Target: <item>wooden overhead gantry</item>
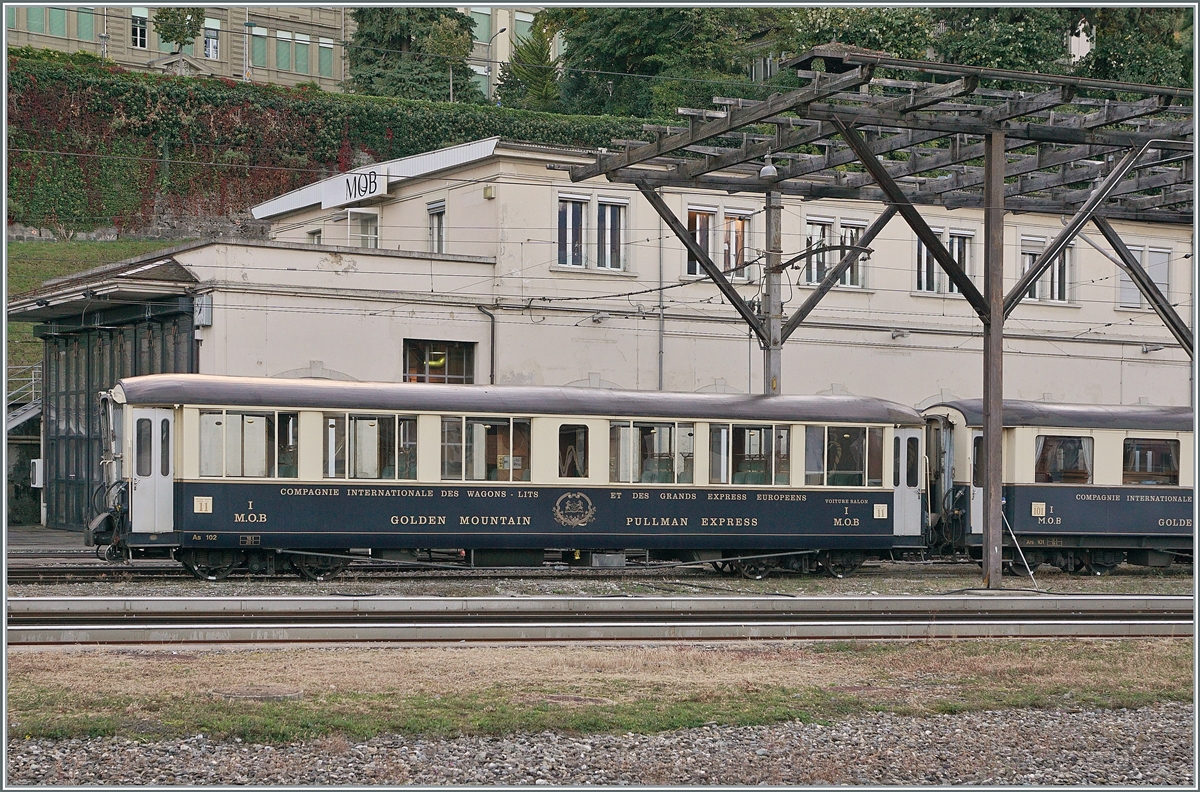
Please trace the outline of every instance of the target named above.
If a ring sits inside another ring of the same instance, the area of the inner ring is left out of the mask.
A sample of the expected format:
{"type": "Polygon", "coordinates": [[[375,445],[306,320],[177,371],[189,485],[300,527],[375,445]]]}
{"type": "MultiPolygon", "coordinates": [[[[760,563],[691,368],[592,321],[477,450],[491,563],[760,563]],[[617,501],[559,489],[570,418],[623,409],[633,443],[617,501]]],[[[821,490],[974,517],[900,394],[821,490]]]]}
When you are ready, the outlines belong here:
{"type": "Polygon", "coordinates": [[[984,330],[984,586],[1001,588],[1002,324],[1027,291],[1087,223],[1096,224],[1139,289],[1189,355],[1193,354],[1192,332],[1118,236],[1107,219],[1191,225],[1194,205],[1193,90],[904,59],[836,43],[818,47],[783,64],[808,84],[764,101],[714,97],[717,110],[680,110],[688,126],[645,125],[655,142],[620,140],[621,152],[598,154],[595,164],[554,166],[579,181],[599,176],[636,186],[756,335],[764,352],[764,394],[781,393],[781,346],[896,213],[905,220],[978,315],[984,330]],[[655,191],[665,187],[765,194],[764,294],[757,311],[748,304],[655,191]],[[810,199],[851,199],[883,202],[887,207],[790,319],[783,318],[779,279],[785,266],[822,249],[810,249],[781,265],[781,198],[785,194],[810,199]],[[1052,213],[1071,218],[1009,293],[1003,291],[1003,227],[1005,211],[1052,213]],[[974,207],[984,210],[984,267],[982,292],[920,215],[919,206],[974,207]],[[881,69],[910,79],[874,76],[881,69]],[[879,159],[900,151],[905,159],[879,159]]]}

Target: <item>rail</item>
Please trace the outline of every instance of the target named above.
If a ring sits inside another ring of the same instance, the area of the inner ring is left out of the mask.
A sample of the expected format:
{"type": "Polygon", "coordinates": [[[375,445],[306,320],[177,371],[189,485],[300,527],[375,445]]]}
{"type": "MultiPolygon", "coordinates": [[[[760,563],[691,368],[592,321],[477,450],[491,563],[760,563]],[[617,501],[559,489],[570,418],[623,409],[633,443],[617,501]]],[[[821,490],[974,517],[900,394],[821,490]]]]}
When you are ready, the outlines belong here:
{"type": "Polygon", "coordinates": [[[582,598],[578,597],[222,597],[206,598],[136,597],[80,598],[58,597],[8,599],[8,645],[192,643],[386,642],[390,643],[664,641],[1083,637],[1095,638],[1188,637],[1194,636],[1193,602],[1190,597],[1125,595],[997,595],[980,593],[936,596],[868,597],[665,597],[582,598]]]}

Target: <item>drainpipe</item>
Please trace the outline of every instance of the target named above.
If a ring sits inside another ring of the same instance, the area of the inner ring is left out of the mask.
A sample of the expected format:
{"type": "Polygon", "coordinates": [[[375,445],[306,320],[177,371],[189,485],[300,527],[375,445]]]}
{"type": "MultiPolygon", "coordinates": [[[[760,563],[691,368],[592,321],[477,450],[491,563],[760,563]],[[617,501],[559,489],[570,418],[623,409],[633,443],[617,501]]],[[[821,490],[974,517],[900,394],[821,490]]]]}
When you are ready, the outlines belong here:
{"type": "Polygon", "coordinates": [[[477,309],[490,318],[490,350],[489,359],[490,365],[489,384],[494,385],[496,380],[496,315],[481,305],[476,305],[477,309]]]}

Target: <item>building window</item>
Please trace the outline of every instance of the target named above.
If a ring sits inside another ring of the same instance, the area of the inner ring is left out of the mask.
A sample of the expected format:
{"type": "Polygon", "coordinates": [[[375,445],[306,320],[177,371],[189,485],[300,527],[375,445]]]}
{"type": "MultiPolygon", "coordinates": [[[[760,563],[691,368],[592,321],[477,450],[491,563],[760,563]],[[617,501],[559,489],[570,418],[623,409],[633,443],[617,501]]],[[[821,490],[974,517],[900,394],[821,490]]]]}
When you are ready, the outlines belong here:
{"type": "Polygon", "coordinates": [[[76,19],[78,39],[84,41],[93,41],[95,37],[94,22],[94,9],[90,7],[82,7],[77,10],[76,19]]]}
{"type": "Polygon", "coordinates": [[[427,205],[429,221],[429,251],[435,253],[445,253],[445,201],[437,201],[427,205]]]}
{"type": "Polygon", "coordinates": [[[295,33],[294,70],[298,73],[307,75],[310,71],[310,38],[308,35],[295,33]]]}
{"type": "Polygon", "coordinates": [[[275,68],[282,71],[292,69],[292,33],[283,31],[276,31],[276,40],[275,68]]]}
{"type": "Polygon", "coordinates": [[[1124,440],[1123,469],[1123,485],[1164,485],[1177,486],[1179,482],[1179,449],[1180,445],[1178,440],[1128,438],[1124,440]]]}
{"type": "Polygon", "coordinates": [[[750,220],[748,216],[739,215],[726,212],[724,225],[723,254],[722,266],[724,271],[734,278],[748,278],[747,263],[747,255],[750,220]]]}
{"type": "Polygon", "coordinates": [[[1052,436],[1038,435],[1036,439],[1035,464],[1035,483],[1093,484],[1093,437],[1052,436]]]}
{"type": "MultiPolygon", "coordinates": [[[[805,246],[806,251],[822,248],[828,245],[833,236],[833,225],[832,221],[809,219],[807,223],[805,246]]],[[[820,284],[824,279],[829,267],[828,252],[815,252],[807,258],[804,270],[806,284],[820,284]]]]}
{"type": "MultiPolygon", "coordinates": [[[[1027,298],[1045,302],[1068,302],[1071,294],[1071,249],[1067,248],[1052,262],[1041,278],[1031,284],[1027,292],[1027,298]]],[[[1043,240],[1023,240],[1021,256],[1022,260],[1022,273],[1027,272],[1034,266],[1042,251],[1038,249],[1030,249],[1035,246],[1040,247],[1043,240]]]]}
{"type": "Polygon", "coordinates": [[[320,38],[318,50],[318,72],[320,76],[327,77],[332,77],[333,71],[333,40],[328,38],[320,38]]]}
{"type": "Polygon", "coordinates": [[[600,202],[598,206],[597,221],[597,267],[618,270],[624,268],[623,242],[625,206],[621,204],[600,202]]]}
{"type": "Polygon", "coordinates": [[[349,245],[352,247],[379,248],[379,218],[378,213],[352,209],[348,210],[349,230],[349,245]]]}
{"type": "Polygon", "coordinates": [[[49,8],[47,13],[48,21],[48,34],[65,38],[67,34],[67,10],[64,8],[49,8]]]}
{"type": "Polygon", "coordinates": [[[322,245],[323,230],[318,229],[306,232],[307,243],[314,245],[322,245]]]}
{"type": "MultiPolygon", "coordinates": [[[[1130,248],[1131,252],[1140,262],[1150,278],[1158,287],[1161,292],[1166,296],[1169,283],[1169,266],[1171,254],[1170,250],[1150,248],[1130,248]]],[[[1119,307],[1146,308],[1148,304],[1134,282],[1124,270],[1119,269],[1119,307]]]]}
{"type": "MultiPolygon", "coordinates": [[[[916,271],[916,291],[920,292],[954,294],[960,291],[949,277],[941,269],[932,251],[931,252],[918,237],[917,242],[916,271]]],[[[950,254],[952,259],[957,263],[968,277],[972,277],[971,249],[974,237],[970,232],[952,231],[947,234],[943,229],[931,229],[939,238],[950,254]]]]}
{"type": "Polygon", "coordinates": [[[519,12],[514,12],[514,34],[517,39],[524,40],[530,36],[534,18],[532,14],[517,11],[519,12]]]}
{"type": "Polygon", "coordinates": [[[220,29],[220,20],[207,18],[205,20],[203,55],[205,59],[218,60],[220,49],[219,43],[220,29]]]}
{"type": "Polygon", "coordinates": [[[45,33],[45,9],[40,7],[26,7],[26,22],[27,30],[31,33],[45,33]]]}
{"type": "MultiPolygon", "coordinates": [[[[840,277],[839,283],[843,286],[860,287],[864,286],[863,275],[863,270],[868,257],[863,254],[853,259],[851,264],[840,277]]],[[[865,225],[849,224],[842,222],[840,232],[840,244],[847,246],[857,246],[865,229],[865,225]]],[[[844,250],[838,253],[839,258],[849,255],[852,251],[844,250]]]]}
{"type": "Polygon", "coordinates": [[[132,48],[143,49],[147,49],[148,10],[144,7],[134,7],[131,12],[131,32],[130,45],[132,48]]]}
{"type": "Polygon", "coordinates": [[[471,80],[485,96],[490,96],[490,91],[489,72],[487,67],[471,64],[469,65],[472,71],[471,80]]]}
{"type": "Polygon", "coordinates": [[[9,29],[15,29],[16,25],[16,11],[15,7],[6,5],[5,9],[6,19],[6,27],[9,29]]]}
{"type": "Polygon", "coordinates": [[[267,66],[267,47],[268,41],[266,28],[256,26],[251,28],[250,45],[251,50],[250,55],[251,66],[263,68],[267,66]]]}
{"type": "MultiPolygon", "coordinates": [[[[716,214],[714,210],[688,208],[688,230],[701,250],[711,258],[711,230],[715,222],[716,214]]],[[[687,261],[687,275],[702,275],[703,271],[699,261],[689,250],[687,261]]]]}
{"type": "Polygon", "coordinates": [[[405,357],[406,365],[405,382],[420,382],[460,384],[472,384],[474,380],[474,343],[419,340],[405,340],[405,357]]]}
{"type": "Polygon", "coordinates": [[[587,199],[560,197],[558,215],[558,265],[584,267],[584,217],[587,206],[587,199]]]}
{"type": "Polygon", "coordinates": [[[470,18],[476,22],[473,33],[475,41],[486,43],[490,40],[492,33],[492,12],[490,7],[470,7],[470,18]]]}

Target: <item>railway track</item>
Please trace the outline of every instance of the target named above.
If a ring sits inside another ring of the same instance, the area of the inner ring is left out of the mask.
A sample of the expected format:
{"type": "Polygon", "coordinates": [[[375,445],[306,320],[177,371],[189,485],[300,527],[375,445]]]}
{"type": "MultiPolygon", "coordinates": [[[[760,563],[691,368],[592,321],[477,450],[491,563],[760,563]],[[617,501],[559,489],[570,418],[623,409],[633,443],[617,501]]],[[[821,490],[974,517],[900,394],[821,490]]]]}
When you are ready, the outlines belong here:
{"type": "Polygon", "coordinates": [[[1184,596],[971,594],[948,596],[865,597],[642,597],[601,598],[557,597],[215,597],[202,599],[155,597],[66,598],[9,598],[6,634],[10,645],[102,644],[361,643],[676,641],[823,639],[1009,638],[1089,637],[1094,638],[1189,637],[1194,635],[1193,599],[1184,596]]]}

